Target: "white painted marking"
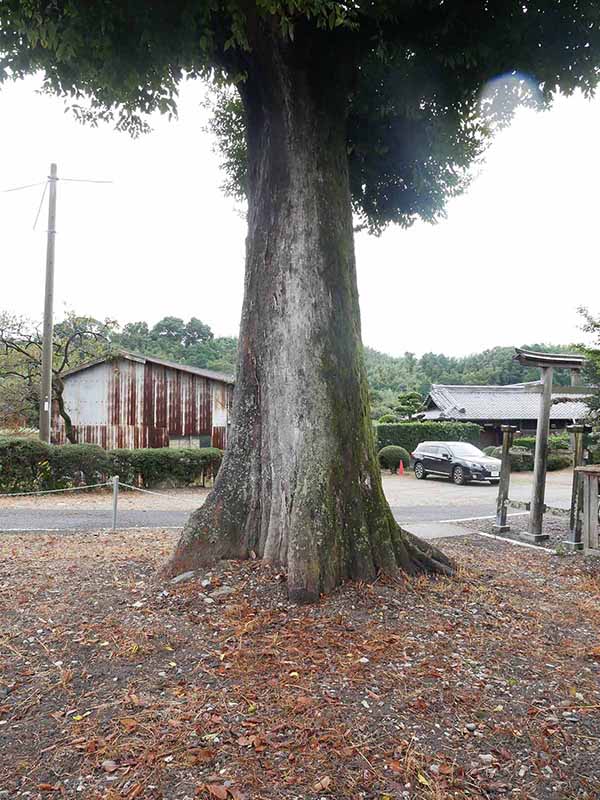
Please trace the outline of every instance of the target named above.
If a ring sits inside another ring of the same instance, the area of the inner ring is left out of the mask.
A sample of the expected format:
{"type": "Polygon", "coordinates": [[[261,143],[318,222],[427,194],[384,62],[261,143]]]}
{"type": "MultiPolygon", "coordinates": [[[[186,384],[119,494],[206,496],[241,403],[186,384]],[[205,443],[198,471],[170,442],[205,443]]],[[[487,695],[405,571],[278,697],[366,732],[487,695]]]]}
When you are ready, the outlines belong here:
{"type": "Polygon", "coordinates": [[[541,547],[537,545],[519,541],[507,537],[503,537],[478,531],[472,531],[476,534],[488,538],[495,539],[500,541],[509,543],[514,545],[533,549],[539,552],[544,552],[552,555],[556,555],[556,551],[553,549],[541,547]]]}
{"type": "MultiPolygon", "coordinates": [[[[459,518],[449,519],[430,521],[423,521],[426,522],[446,523],[450,523],[454,522],[457,523],[462,522],[477,521],[491,519],[495,519],[497,515],[493,515],[481,516],[466,518],[459,518]]],[[[516,512],[507,514],[508,517],[512,517],[525,515],[530,513],[527,510],[522,512],[516,512]]]]}

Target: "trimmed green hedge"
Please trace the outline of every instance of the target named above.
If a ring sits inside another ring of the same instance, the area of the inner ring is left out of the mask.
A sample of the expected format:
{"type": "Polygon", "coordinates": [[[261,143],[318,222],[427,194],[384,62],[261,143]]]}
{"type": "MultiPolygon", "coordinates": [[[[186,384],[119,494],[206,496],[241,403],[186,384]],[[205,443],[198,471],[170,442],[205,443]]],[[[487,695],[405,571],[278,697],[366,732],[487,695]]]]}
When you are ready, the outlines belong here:
{"type": "MultiPolygon", "coordinates": [[[[520,447],[516,446],[510,449],[511,471],[515,472],[524,471],[532,471],[534,467],[534,453],[526,447],[520,447]]],[[[548,453],[547,462],[547,471],[554,471],[566,468],[572,465],[572,459],[571,455],[562,451],[553,451],[548,453]]],[[[501,459],[502,453],[502,448],[498,447],[488,454],[501,459]]]]}
{"type": "Polygon", "coordinates": [[[382,415],[377,422],[377,424],[397,424],[399,421],[399,417],[394,414],[390,413],[385,413],[387,414],[382,415]]]}
{"type": "MultiPolygon", "coordinates": [[[[570,450],[570,440],[568,434],[557,434],[555,435],[550,435],[548,441],[548,446],[550,451],[570,450]]],[[[515,438],[513,442],[514,446],[526,448],[535,452],[536,437],[532,436],[533,437],[521,437],[515,438]]]]}
{"type": "MultiPolygon", "coordinates": [[[[510,450],[511,472],[532,471],[534,466],[534,457],[532,451],[525,447],[513,446],[510,450]]],[[[502,459],[502,447],[496,447],[488,454],[498,459],[502,459]]]]}
{"type": "Polygon", "coordinates": [[[377,425],[375,429],[377,451],[389,445],[396,445],[402,447],[410,453],[423,441],[466,441],[479,446],[481,429],[479,425],[472,423],[450,422],[427,422],[408,422],[393,424],[385,424],[377,425]]]}
{"type": "Polygon", "coordinates": [[[548,454],[547,461],[547,471],[554,471],[568,468],[573,465],[573,460],[571,456],[567,454],[558,452],[552,452],[548,454]]]}
{"type": "Polygon", "coordinates": [[[405,468],[408,468],[410,461],[410,455],[407,450],[399,446],[389,445],[380,450],[378,453],[378,460],[381,467],[390,469],[392,473],[396,472],[401,462],[405,468]]]}
{"type": "Polygon", "coordinates": [[[167,448],[107,451],[95,445],[84,444],[76,445],[50,446],[36,440],[18,438],[0,439],[0,493],[23,491],[36,491],[99,483],[118,473],[123,482],[149,488],[166,483],[176,486],[196,485],[215,477],[222,459],[222,451],[215,448],[185,449],[167,448]]]}

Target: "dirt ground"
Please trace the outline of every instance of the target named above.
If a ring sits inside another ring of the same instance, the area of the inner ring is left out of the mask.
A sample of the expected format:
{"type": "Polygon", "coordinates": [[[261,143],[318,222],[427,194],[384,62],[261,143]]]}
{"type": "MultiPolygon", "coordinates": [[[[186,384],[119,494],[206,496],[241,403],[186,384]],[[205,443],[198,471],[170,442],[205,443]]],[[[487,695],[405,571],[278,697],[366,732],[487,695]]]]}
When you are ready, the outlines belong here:
{"type": "Polygon", "coordinates": [[[298,608],[287,603],[284,578],[258,562],[228,563],[175,584],[156,580],[156,570],[174,546],[173,531],[111,534],[4,534],[0,545],[0,797],[180,800],[198,798],[386,800],[425,798],[432,800],[511,797],[521,800],[596,800],[600,795],[600,564],[580,556],[563,558],[476,536],[439,542],[460,566],[456,579],[349,584],[316,606],[298,608]]]}

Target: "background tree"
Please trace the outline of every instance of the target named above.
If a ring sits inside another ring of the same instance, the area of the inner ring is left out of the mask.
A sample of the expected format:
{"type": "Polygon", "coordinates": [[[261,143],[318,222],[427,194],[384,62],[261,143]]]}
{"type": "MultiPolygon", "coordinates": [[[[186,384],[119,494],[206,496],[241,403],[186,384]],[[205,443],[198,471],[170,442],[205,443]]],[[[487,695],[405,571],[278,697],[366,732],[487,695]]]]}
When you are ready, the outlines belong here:
{"type": "Polygon", "coordinates": [[[183,345],[187,348],[196,344],[206,342],[212,340],[214,336],[210,327],[195,317],[192,317],[185,326],[183,341],[183,345]]]}
{"type": "Polygon", "coordinates": [[[401,418],[411,420],[418,411],[422,409],[424,398],[418,391],[408,391],[406,392],[402,392],[398,395],[395,410],[396,412],[401,418]]]}
{"type": "MultiPolygon", "coordinates": [[[[12,410],[12,421],[20,423],[24,421],[36,428],[38,423],[41,377],[42,351],[42,337],[41,326],[23,317],[2,313],[0,317],[0,375],[2,387],[0,391],[0,407],[4,408],[5,421],[10,422],[8,411],[12,410]]],[[[65,427],[65,434],[69,442],[76,443],[71,420],[65,405],[63,397],[64,385],[62,377],[65,371],[79,364],[107,354],[109,350],[109,339],[112,323],[99,321],[89,317],[81,317],[71,314],[54,327],[52,375],[53,400],[57,403],[58,412],[63,419],[65,427]]]]}
{"type": "Polygon", "coordinates": [[[0,76],[8,77],[43,69],[48,89],[75,99],[79,115],[85,120],[114,119],[118,127],[136,132],[144,128],[141,112],[175,112],[177,83],[183,75],[210,75],[237,87],[243,112],[246,149],[244,180],[249,203],[246,272],[232,432],[217,482],[205,505],[189,519],[171,564],[172,572],[202,564],[216,557],[245,557],[253,552],[287,569],[290,597],[310,601],[347,578],[371,579],[380,572],[451,571],[446,557],[399,530],[383,495],[368,416],[368,392],[362,354],[354,255],[352,209],[362,225],[376,232],[389,223],[439,218],[447,199],[466,186],[469,165],[479,154],[496,121],[506,115],[504,106],[486,101],[484,120],[477,101],[487,80],[518,69],[530,75],[546,100],[556,88],[590,91],[596,82],[600,36],[597,0],[475,3],[468,1],[360,0],[350,3],[327,0],[171,0],[88,3],[4,0],[0,8],[0,76]]]}
{"type": "Polygon", "coordinates": [[[211,369],[231,375],[235,373],[235,366],[237,359],[237,339],[233,337],[215,337],[210,327],[194,316],[186,323],[180,318],[169,316],[160,320],[151,328],[143,321],[124,324],[121,331],[111,331],[111,341],[114,348],[132,351],[144,355],[151,355],[193,366],[211,369]]]}
{"type": "Polygon", "coordinates": [[[586,385],[597,387],[597,392],[588,400],[592,416],[597,428],[600,428],[600,315],[596,318],[590,313],[588,309],[581,307],[580,312],[584,320],[583,330],[592,335],[592,345],[587,347],[582,346],[582,349],[587,359],[583,377],[586,385]]]}
{"type": "MultiPolygon", "coordinates": [[[[452,357],[437,353],[426,353],[419,359],[409,352],[400,357],[394,357],[365,347],[365,360],[367,376],[370,385],[371,419],[378,419],[385,414],[395,414],[398,392],[406,391],[419,393],[422,397],[426,397],[433,383],[477,385],[502,385],[539,380],[539,370],[522,366],[514,360],[515,348],[499,346],[464,357],[452,357]]],[[[523,348],[545,352],[573,352],[575,345],[523,344],[523,348]]],[[[567,371],[556,370],[554,383],[569,385],[570,377],[567,371]]]]}

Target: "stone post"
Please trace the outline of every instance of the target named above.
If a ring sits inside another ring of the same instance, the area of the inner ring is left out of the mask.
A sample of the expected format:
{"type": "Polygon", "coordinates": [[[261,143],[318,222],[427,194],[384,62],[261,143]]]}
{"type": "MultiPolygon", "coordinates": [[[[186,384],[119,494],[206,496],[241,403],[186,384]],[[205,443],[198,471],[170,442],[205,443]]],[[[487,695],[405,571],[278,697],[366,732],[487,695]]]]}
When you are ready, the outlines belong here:
{"type": "Polygon", "coordinates": [[[527,538],[536,543],[546,540],[550,537],[542,533],[545,493],[546,472],[550,414],[552,402],[552,387],[553,369],[550,365],[541,367],[542,374],[543,388],[540,400],[539,416],[537,422],[536,440],[533,485],[527,538]]]}
{"type": "Polygon", "coordinates": [[[564,542],[566,547],[573,550],[583,550],[582,535],[583,493],[583,482],[582,477],[578,470],[584,463],[584,435],[591,430],[590,426],[578,424],[567,426],[567,431],[574,437],[574,464],[568,538],[564,542]]]}
{"type": "Polygon", "coordinates": [[[584,484],[583,513],[582,540],[584,552],[596,555],[600,555],[600,528],[599,499],[600,477],[600,465],[589,466],[576,468],[584,484]]]}
{"type": "Polygon", "coordinates": [[[509,492],[511,469],[510,450],[517,427],[509,425],[502,425],[501,429],[503,437],[502,446],[502,459],[497,501],[496,521],[494,525],[495,530],[499,532],[506,532],[510,530],[510,526],[507,523],[507,515],[509,496],[509,492]]]}

